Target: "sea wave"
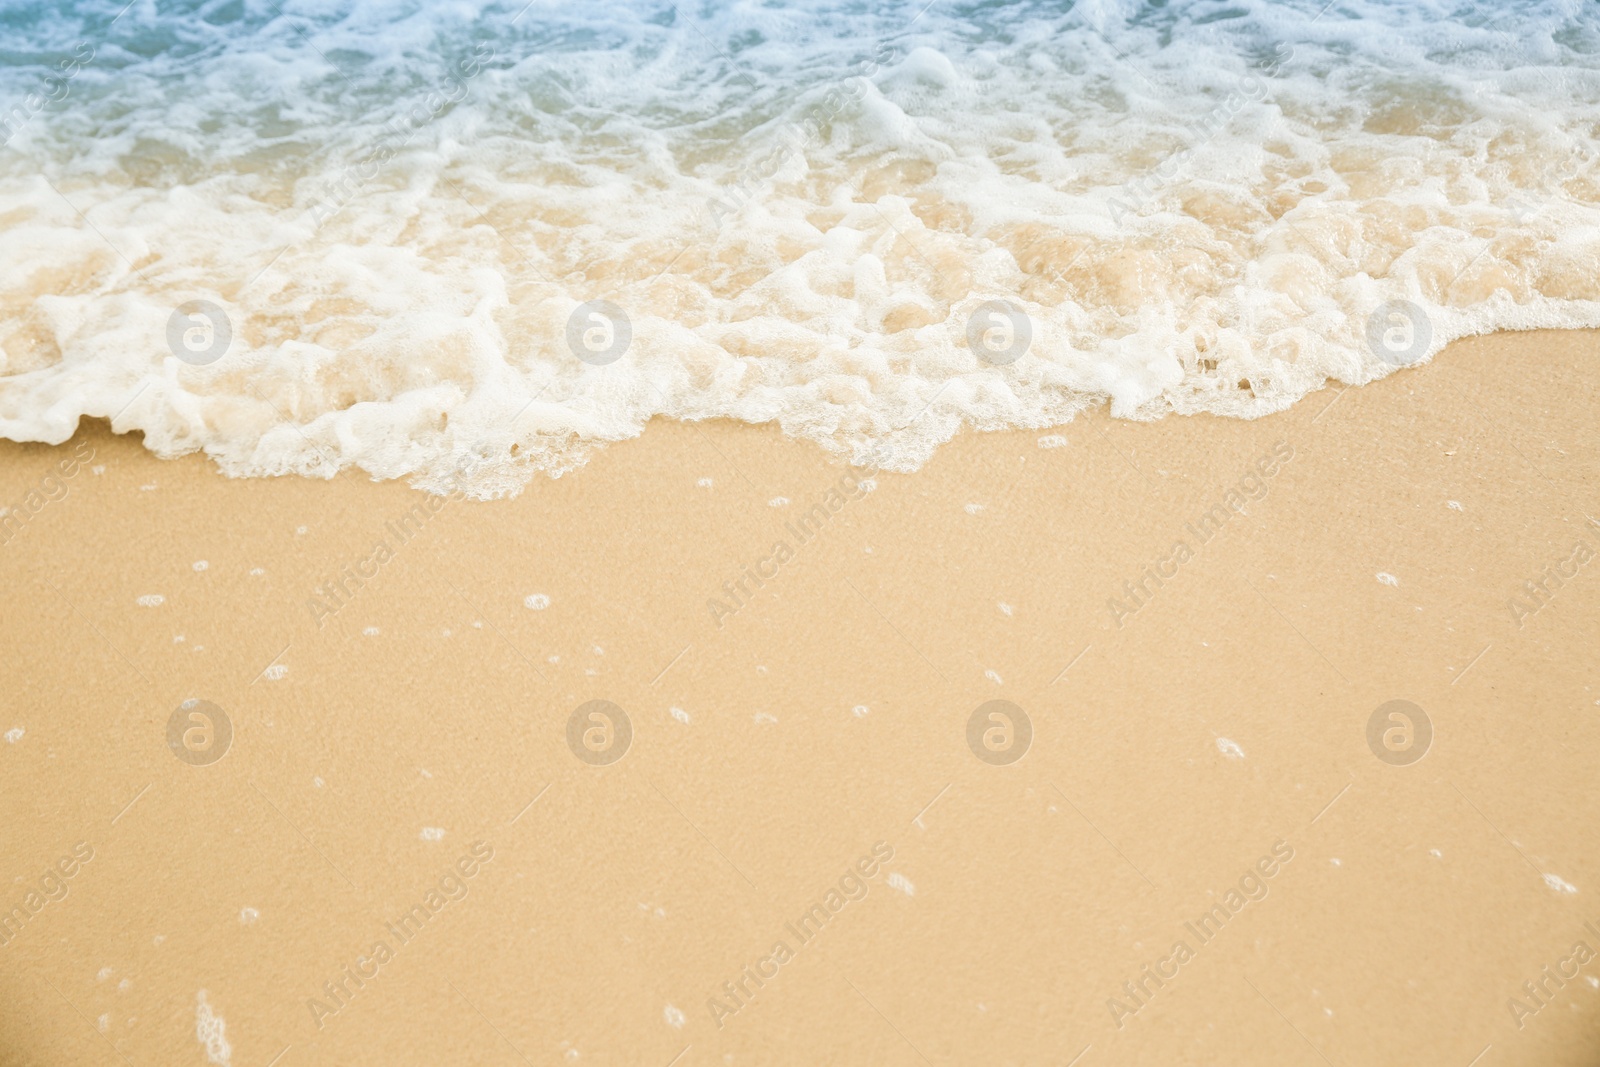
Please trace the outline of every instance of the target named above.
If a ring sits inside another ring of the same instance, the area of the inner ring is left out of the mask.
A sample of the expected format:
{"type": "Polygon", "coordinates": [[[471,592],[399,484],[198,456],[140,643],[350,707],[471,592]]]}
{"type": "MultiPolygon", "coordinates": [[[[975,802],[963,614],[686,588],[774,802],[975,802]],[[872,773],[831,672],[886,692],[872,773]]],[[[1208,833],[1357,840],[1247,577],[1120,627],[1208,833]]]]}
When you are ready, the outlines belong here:
{"type": "Polygon", "coordinates": [[[599,1],[585,4],[140,3],[0,4],[0,140],[0,437],[61,443],[85,417],[104,418],[164,456],[203,450],[231,475],[330,475],[347,468],[485,495],[515,492],[535,470],[570,470],[597,445],[637,435],[651,417],[768,422],[862,462],[910,471],[959,430],[1057,426],[1093,404],[1136,420],[1196,411],[1251,418],[1282,409],[1331,380],[1360,385],[1426,359],[1457,337],[1503,329],[1600,326],[1600,29],[1578,0],[1335,0],[926,4],[599,1]]]}

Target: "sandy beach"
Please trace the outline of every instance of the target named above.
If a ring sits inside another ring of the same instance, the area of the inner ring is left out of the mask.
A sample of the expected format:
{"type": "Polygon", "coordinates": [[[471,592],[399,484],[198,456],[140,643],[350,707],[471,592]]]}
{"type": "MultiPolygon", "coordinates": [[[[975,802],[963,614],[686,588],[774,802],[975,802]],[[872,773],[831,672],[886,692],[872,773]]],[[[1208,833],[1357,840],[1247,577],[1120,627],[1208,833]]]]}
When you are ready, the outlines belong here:
{"type": "Polygon", "coordinates": [[[1530,332],[1460,340],[1433,361],[1361,388],[1326,388],[1281,414],[1246,422],[1203,415],[1138,424],[1093,412],[1052,431],[960,435],[914,475],[857,472],[769,426],[659,421],[560,479],[538,478],[516,499],[473,503],[360,476],[228,480],[199,454],[164,462],[97,422],[60,447],[0,443],[1,558],[17,592],[0,618],[5,655],[0,754],[0,1062],[11,1064],[824,1064],[1593,1064],[1600,1055],[1600,839],[1594,766],[1600,751],[1600,445],[1594,432],[1600,333],[1530,332]]]}

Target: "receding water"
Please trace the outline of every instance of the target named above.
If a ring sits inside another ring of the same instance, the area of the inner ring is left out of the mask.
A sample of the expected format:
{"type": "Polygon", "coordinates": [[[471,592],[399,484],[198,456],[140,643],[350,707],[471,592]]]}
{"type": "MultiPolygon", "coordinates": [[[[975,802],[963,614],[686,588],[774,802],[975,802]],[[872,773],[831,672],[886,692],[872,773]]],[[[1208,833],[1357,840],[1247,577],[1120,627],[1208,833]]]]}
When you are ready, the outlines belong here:
{"type": "Polygon", "coordinates": [[[456,468],[482,493],[514,489],[533,469],[570,467],[592,443],[635,436],[651,416],[764,421],[888,468],[912,469],[961,427],[1051,427],[1096,402],[1133,419],[1203,411],[1248,417],[1282,409],[1329,379],[1360,384],[1430,356],[1452,338],[1503,328],[1600,326],[1600,36],[1595,3],[1321,0],[1137,3],[640,3],[159,3],[0,6],[0,437],[62,442],[84,416],[109,417],[165,455],[204,448],[231,474],[331,473],[347,465],[440,487],[456,468]]]}

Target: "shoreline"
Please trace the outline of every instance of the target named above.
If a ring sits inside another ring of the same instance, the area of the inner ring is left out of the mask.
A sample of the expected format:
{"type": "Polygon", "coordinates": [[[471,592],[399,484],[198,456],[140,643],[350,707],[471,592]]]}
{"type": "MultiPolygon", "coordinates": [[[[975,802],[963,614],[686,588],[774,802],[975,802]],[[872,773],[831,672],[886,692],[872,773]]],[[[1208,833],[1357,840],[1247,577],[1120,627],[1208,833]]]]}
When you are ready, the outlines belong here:
{"type": "Polygon", "coordinates": [[[1422,1062],[1580,1066],[1600,1055],[1600,965],[1574,951],[1600,924],[1600,846],[1593,767],[1600,754],[1600,544],[1599,331],[1533,331],[1459,340],[1429,363],[1250,421],[1203,415],[1132,423],[1096,410],[1052,430],[961,433],[914,474],[852,468],[769,425],[661,422],[508,500],[461,500],[361,476],[228,479],[199,454],[166,461],[96,424],[61,446],[0,444],[0,502],[42,499],[0,546],[25,591],[0,618],[9,702],[0,712],[0,800],[11,815],[0,858],[16,929],[0,926],[0,1043],[20,1062],[197,1063],[226,1046],[235,1065],[330,1062],[927,1063],[1422,1062]],[[821,909],[829,918],[783,961],[769,947],[784,924],[821,909]],[[379,959],[382,925],[408,913],[418,932],[379,959]]]}

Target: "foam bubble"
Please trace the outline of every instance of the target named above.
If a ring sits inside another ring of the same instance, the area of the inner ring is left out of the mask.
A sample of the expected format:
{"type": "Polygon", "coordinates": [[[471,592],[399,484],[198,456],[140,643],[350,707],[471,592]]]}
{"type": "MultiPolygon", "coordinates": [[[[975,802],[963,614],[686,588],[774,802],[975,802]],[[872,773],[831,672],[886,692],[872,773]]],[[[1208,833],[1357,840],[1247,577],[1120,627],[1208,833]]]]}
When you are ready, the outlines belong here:
{"type": "Polygon", "coordinates": [[[1599,29],[1576,1],[1208,0],[1191,4],[933,5],[911,25],[902,7],[831,0],[680,7],[672,20],[629,0],[550,6],[513,24],[498,6],[334,2],[284,16],[272,5],[226,5],[202,18],[146,5],[113,23],[117,0],[91,0],[10,20],[0,106],[24,99],[84,40],[64,98],[9,132],[0,185],[0,438],[62,443],[85,416],[110,419],[163,457],[203,450],[228,474],[331,476],[345,467],[484,497],[514,492],[536,471],[563,472],[658,417],[766,422],[859,460],[892,437],[889,470],[912,470],[962,428],[1050,430],[1096,404],[1125,419],[1200,412],[1256,418],[1333,381],[1360,385],[1430,358],[1451,339],[1492,330],[1600,326],[1599,29]],[[626,338],[604,366],[576,358],[566,336],[572,311],[602,299],[626,315],[626,338]],[[1009,330],[1005,362],[981,358],[968,339],[1009,330]],[[1373,315],[1397,305],[1417,310],[1407,323],[1373,315]]]}
{"type": "Polygon", "coordinates": [[[231,1046],[227,1040],[225,1020],[211,1008],[207,1001],[205,990],[200,990],[197,996],[196,1019],[196,1038],[203,1046],[209,1063],[217,1067],[231,1067],[231,1046]]]}

